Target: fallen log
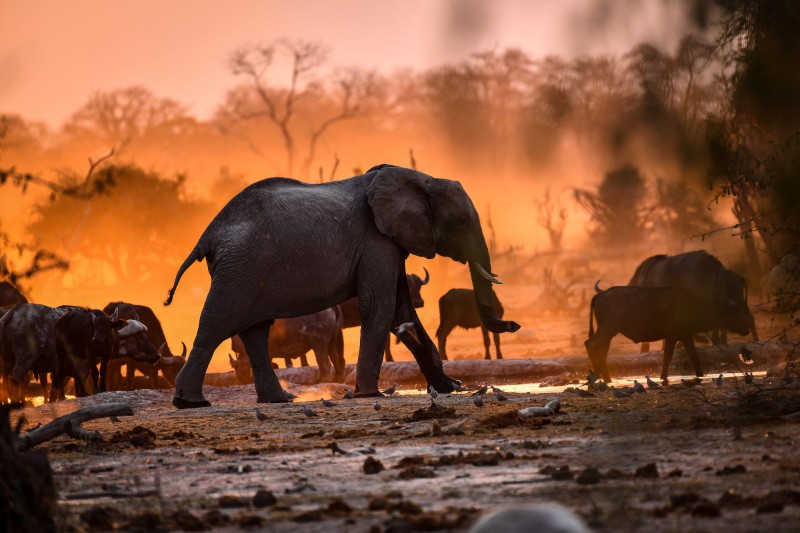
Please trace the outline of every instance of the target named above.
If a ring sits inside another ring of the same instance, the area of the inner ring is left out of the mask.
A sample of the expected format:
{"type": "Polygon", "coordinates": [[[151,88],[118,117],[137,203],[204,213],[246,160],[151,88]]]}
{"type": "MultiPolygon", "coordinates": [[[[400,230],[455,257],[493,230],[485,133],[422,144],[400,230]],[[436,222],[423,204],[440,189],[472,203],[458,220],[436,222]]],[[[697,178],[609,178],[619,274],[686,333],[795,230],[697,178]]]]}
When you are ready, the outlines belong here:
{"type": "Polygon", "coordinates": [[[81,423],[90,420],[114,416],[131,416],[135,413],[129,405],[122,403],[109,403],[85,407],[60,417],[18,438],[16,446],[17,451],[24,451],[66,433],[74,438],[85,440],[101,440],[99,433],[88,431],[80,427],[81,423]]]}

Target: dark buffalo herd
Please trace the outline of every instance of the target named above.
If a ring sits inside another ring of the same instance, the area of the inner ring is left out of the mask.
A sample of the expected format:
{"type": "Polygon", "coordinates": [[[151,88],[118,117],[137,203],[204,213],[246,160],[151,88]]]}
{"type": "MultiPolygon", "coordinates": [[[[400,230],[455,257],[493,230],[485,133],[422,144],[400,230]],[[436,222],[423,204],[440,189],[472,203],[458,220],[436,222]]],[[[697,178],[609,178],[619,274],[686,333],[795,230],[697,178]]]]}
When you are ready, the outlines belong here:
{"type": "MultiPolygon", "coordinates": [[[[62,400],[69,391],[67,384],[71,378],[76,397],[104,391],[146,387],[171,389],[186,360],[186,344],[178,355],[170,347],[159,319],[150,307],[121,301],[111,302],[101,310],[72,306],[53,307],[32,303],[12,284],[0,281],[0,368],[3,380],[0,400],[23,401],[31,379],[39,380],[45,400],[62,400]],[[52,386],[48,387],[48,376],[52,376],[52,386]]],[[[694,343],[696,334],[711,333],[712,341],[724,343],[726,330],[758,339],[753,315],[748,306],[747,285],[743,277],[726,268],[718,259],[702,250],[675,255],[655,255],[644,260],[635,271],[628,284],[601,290],[597,283],[589,311],[589,338],[584,342],[594,372],[609,382],[607,356],[612,338],[620,333],[647,349],[647,342],[664,340],[661,378],[666,381],[676,344],[682,342],[698,377],[703,373],[694,343]]],[[[314,352],[320,380],[343,380],[345,368],[343,329],[361,325],[359,302],[354,298],[314,314],[275,321],[269,336],[269,357],[283,359],[288,368],[297,357],[305,367],[309,350],[314,352]]],[[[481,328],[486,359],[490,359],[490,337],[481,320],[474,292],[468,289],[451,289],[439,299],[438,348],[442,359],[447,360],[446,341],[454,328],[481,328]]],[[[249,358],[239,337],[232,337],[230,361],[238,383],[253,383],[249,358]]],[[[431,279],[426,269],[424,278],[408,274],[407,283],[412,303],[417,309],[425,304],[420,291],[431,279]]],[[[504,315],[504,308],[493,292],[494,311],[499,319],[504,315]]],[[[502,359],[499,334],[493,334],[497,359],[502,359]]],[[[387,361],[393,361],[387,340],[385,354],[387,361]]]]}

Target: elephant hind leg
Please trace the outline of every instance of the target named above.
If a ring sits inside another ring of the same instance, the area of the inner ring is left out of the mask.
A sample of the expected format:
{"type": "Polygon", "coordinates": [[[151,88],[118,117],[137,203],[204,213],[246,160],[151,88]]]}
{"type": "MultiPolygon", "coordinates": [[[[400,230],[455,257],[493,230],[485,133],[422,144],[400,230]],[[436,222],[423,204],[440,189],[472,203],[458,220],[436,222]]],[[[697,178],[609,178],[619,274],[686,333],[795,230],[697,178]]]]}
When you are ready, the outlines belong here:
{"type": "Polygon", "coordinates": [[[273,321],[267,320],[249,327],[239,333],[249,357],[253,374],[258,403],[285,403],[289,401],[272,367],[268,349],[269,331],[273,321]]]}

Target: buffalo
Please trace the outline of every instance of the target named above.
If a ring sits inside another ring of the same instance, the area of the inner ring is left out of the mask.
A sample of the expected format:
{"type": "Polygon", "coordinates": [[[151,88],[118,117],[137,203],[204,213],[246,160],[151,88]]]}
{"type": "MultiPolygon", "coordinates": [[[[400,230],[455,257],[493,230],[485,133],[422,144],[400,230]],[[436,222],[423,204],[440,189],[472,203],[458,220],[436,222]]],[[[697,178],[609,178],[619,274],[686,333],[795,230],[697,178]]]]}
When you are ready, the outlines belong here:
{"type": "Polygon", "coordinates": [[[118,388],[133,389],[135,373],[137,370],[149,379],[151,388],[158,388],[158,373],[161,372],[170,387],[174,387],[175,378],[185,363],[186,359],[186,345],[182,343],[182,353],[178,355],[173,354],[166,339],[161,323],[151,308],[143,305],[120,302],[111,302],[102,310],[107,314],[111,314],[118,308],[119,318],[126,320],[133,319],[141,322],[146,328],[145,335],[151,345],[158,348],[159,358],[155,365],[140,361],[133,357],[127,357],[114,360],[109,368],[109,380],[113,377],[114,381],[121,379],[121,366],[126,365],[126,373],[124,387],[120,387],[115,383],[109,385],[118,388]]]}
{"type": "Polygon", "coordinates": [[[8,307],[20,303],[28,303],[28,300],[15,286],[8,282],[2,281],[0,284],[0,307],[8,307]]]}
{"type": "MultiPolygon", "coordinates": [[[[361,317],[358,297],[353,297],[339,304],[343,317],[343,328],[361,327],[361,317]]],[[[414,308],[420,308],[424,307],[424,300],[421,295],[421,287],[429,283],[430,279],[429,272],[423,267],[425,274],[424,280],[415,274],[407,274],[406,277],[409,293],[414,308]]],[[[388,362],[394,362],[391,352],[391,337],[388,337],[385,347],[385,360],[388,362]]]]}
{"type": "MultiPolygon", "coordinates": [[[[338,306],[312,314],[299,317],[275,320],[269,331],[269,351],[270,357],[290,358],[303,356],[310,350],[314,351],[320,374],[321,381],[331,374],[331,362],[334,370],[334,378],[338,380],[342,378],[344,373],[344,363],[342,325],[342,314],[338,306]]],[[[234,369],[238,383],[253,383],[253,378],[249,358],[242,343],[232,340],[234,348],[239,348],[236,358],[229,355],[231,365],[234,369]]]]}
{"type": "MultiPolygon", "coordinates": [[[[487,329],[481,321],[477,305],[477,301],[473,290],[469,289],[456,288],[449,291],[439,299],[440,324],[436,332],[440,355],[443,360],[447,360],[446,347],[446,338],[456,326],[466,329],[481,327],[485,349],[485,359],[490,360],[490,341],[487,329]]],[[[496,294],[492,291],[493,299],[493,306],[498,318],[503,318],[504,310],[496,294]]],[[[493,333],[497,360],[503,358],[501,354],[499,333],[493,333]]]]}
{"type": "Polygon", "coordinates": [[[611,380],[607,365],[607,356],[612,338],[620,333],[635,342],[655,341],[663,339],[665,343],[662,366],[661,379],[666,382],[670,363],[677,341],[683,342],[697,376],[703,376],[693,338],[695,334],[717,328],[724,328],[742,335],[748,335],[752,316],[739,302],[714,300],[702,297],[689,290],[676,287],[655,287],[623,286],[611,287],[601,292],[595,283],[595,288],[598,292],[591,301],[589,324],[589,337],[584,343],[594,371],[607,382],[611,380]],[[593,318],[598,324],[595,332],[593,318]]]}
{"type": "Polygon", "coordinates": [[[29,373],[32,372],[39,377],[43,390],[43,395],[47,398],[47,374],[55,372],[57,359],[56,361],[55,339],[53,333],[56,321],[67,312],[80,310],[84,308],[72,306],[63,306],[54,308],[38,304],[21,303],[16,305],[0,319],[0,356],[3,366],[2,374],[11,402],[20,402],[24,400],[24,390],[29,380],[29,373]]]}
{"type": "MultiPolygon", "coordinates": [[[[747,306],[747,284],[743,277],[727,268],[716,258],[704,250],[699,250],[670,256],[666,255],[656,255],[648,258],[639,265],[628,284],[630,286],[659,287],[678,287],[688,290],[697,295],[707,299],[721,301],[731,301],[740,305],[747,314],[750,322],[749,329],[752,333],[754,341],[758,340],[754,319],[747,306]]],[[[724,343],[726,339],[724,329],[720,334],[715,333],[712,337],[715,341],[719,340],[724,343]]],[[[648,346],[643,344],[642,351],[648,351],[648,346]]]]}
{"type": "MultiPolygon", "coordinates": [[[[105,392],[109,362],[125,357],[154,366],[159,359],[158,352],[146,336],[147,327],[136,319],[120,320],[118,309],[110,317],[98,309],[84,309],[76,311],[70,311],[57,320],[54,329],[56,344],[57,364],[53,381],[60,399],[64,398],[64,380],[70,376],[74,378],[76,395],[80,396],[88,394],[85,385],[88,375],[92,378],[92,392],[105,392]],[[96,366],[98,359],[100,363],[99,375],[96,366]]],[[[55,391],[51,391],[51,400],[55,398],[55,391]]]]}

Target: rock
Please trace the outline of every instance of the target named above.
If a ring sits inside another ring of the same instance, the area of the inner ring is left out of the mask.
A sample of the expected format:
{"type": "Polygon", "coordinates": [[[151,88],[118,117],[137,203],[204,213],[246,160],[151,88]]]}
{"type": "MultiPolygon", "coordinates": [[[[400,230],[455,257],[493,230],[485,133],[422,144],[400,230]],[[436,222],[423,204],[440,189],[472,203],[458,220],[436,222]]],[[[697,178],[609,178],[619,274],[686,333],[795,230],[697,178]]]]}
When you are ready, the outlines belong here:
{"type": "Polygon", "coordinates": [[[715,475],[720,476],[738,474],[747,472],[746,466],[740,464],[733,467],[726,466],[720,470],[716,471],[715,475]]]}
{"type": "Polygon", "coordinates": [[[650,479],[659,477],[659,473],[657,467],[654,463],[650,463],[646,465],[641,467],[636,470],[634,474],[634,478],[641,478],[650,479]]]}
{"type": "Polygon", "coordinates": [[[381,461],[369,455],[365,460],[363,464],[363,472],[368,475],[377,474],[385,469],[385,468],[381,461]]]}
{"type": "Polygon", "coordinates": [[[574,478],[574,474],[567,465],[564,465],[551,474],[552,479],[557,480],[570,480],[574,478]]]}
{"type": "Polygon", "coordinates": [[[333,514],[340,515],[349,515],[353,513],[353,508],[343,500],[340,498],[335,498],[328,503],[327,510],[328,512],[333,514]]]}
{"type": "Polygon", "coordinates": [[[80,514],[81,521],[85,523],[90,530],[110,530],[114,529],[113,521],[110,508],[98,506],[93,506],[80,514]]]}
{"type": "Polygon", "coordinates": [[[277,497],[272,493],[274,492],[264,489],[259,489],[255,494],[252,499],[252,505],[256,508],[262,508],[275,505],[277,502],[277,497]]]}
{"type": "Polygon", "coordinates": [[[409,466],[398,474],[398,479],[405,480],[420,478],[432,478],[437,477],[433,469],[419,466],[409,466]]]}
{"type": "Polygon", "coordinates": [[[218,504],[219,508],[239,508],[248,506],[248,502],[244,499],[237,496],[229,495],[223,495],[218,500],[218,504]]]}
{"type": "Polygon", "coordinates": [[[576,481],[579,484],[595,484],[599,483],[602,477],[599,471],[596,468],[590,467],[585,469],[577,476],[576,481]]]}
{"type": "Polygon", "coordinates": [[[185,531],[203,531],[209,529],[207,525],[199,518],[187,510],[181,509],[173,512],[169,517],[171,529],[175,529],[185,531]]]}
{"type": "Polygon", "coordinates": [[[710,518],[720,516],[721,513],[719,507],[715,504],[707,500],[703,499],[696,504],[692,509],[691,513],[693,516],[710,518]]]}

